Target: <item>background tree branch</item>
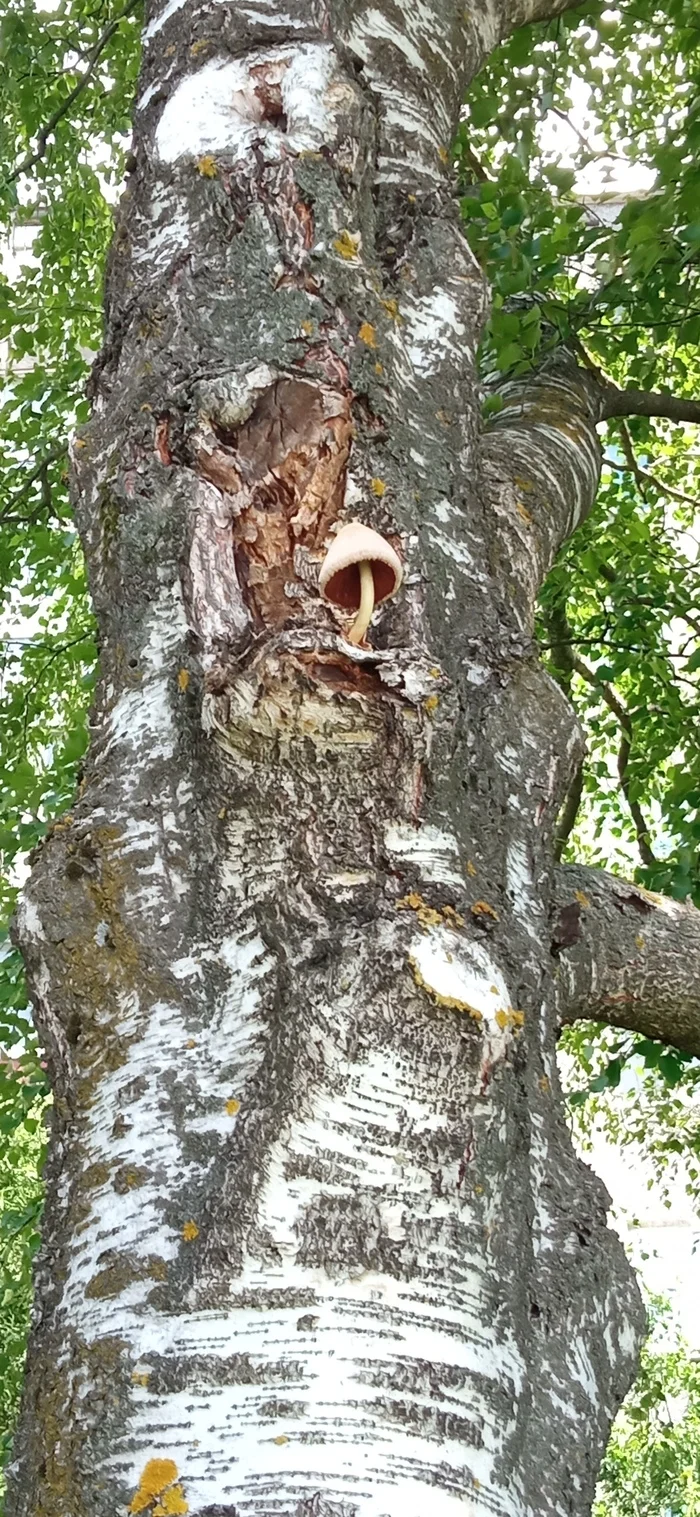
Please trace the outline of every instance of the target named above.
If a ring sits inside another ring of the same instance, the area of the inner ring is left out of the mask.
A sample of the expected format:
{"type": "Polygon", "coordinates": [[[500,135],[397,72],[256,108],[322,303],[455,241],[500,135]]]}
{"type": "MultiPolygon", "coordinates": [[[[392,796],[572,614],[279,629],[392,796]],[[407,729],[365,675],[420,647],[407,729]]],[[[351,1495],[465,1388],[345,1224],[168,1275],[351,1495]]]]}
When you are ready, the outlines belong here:
{"type": "Polygon", "coordinates": [[[607,383],[602,390],[601,404],[601,419],[634,416],[667,418],[673,421],[700,424],[700,401],[664,393],[634,389],[620,389],[607,383]]]}
{"type": "Polygon", "coordinates": [[[562,1025],[581,1019],[601,1022],[640,1033],[700,1058],[700,912],[692,905],[661,897],[603,871],[579,865],[558,867],[555,877],[555,905],[552,929],[552,952],[559,961],[559,1008],[562,1025]]]}

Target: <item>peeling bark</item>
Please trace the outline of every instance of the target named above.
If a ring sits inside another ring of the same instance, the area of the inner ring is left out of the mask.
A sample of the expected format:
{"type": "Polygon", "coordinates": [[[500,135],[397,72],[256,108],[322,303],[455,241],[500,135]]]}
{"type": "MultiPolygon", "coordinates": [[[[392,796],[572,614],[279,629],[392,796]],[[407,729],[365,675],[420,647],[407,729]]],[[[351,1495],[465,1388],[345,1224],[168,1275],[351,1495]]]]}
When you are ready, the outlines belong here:
{"type": "Polygon", "coordinates": [[[579,866],[563,866],[557,873],[553,927],[553,950],[558,960],[558,997],[562,1024],[587,1018],[636,1031],[700,1058],[700,912],[692,904],[673,901],[601,871],[579,866]]]}
{"type": "Polygon", "coordinates": [[[581,740],[565,696],[537,662],[531,638],[534,593],[555,552],[594,500],[599,459],[586,380],[558,369],[513,394],[484,439],[474,357],[488,302],[483,278],[462,236],[449,192],[444,155],[469,76],[524,7],[448,0],[361,5],[262,0],[213,8],[172,0],[149,18],[134,141],[136,168],[124,197],[109,270],[106,343],[93,377],[94,416],[75,447],[76,506],[101,633],[101,673],[84,784],[71,814],[55,826],[31,874],[18,925],[56,1095],[34,1328],[9,1500],[10,1517],[91,1517],[187,1511],[195,1517],[432,1517],[545,1517],[588,1513],[607,1429],[633,1374],[644,1314],[620,1244],[606,1229],[606,1193],[572,1151],[561,1110],[555,1063],[558,982],[550,931],[554,823],[580,756],[581,740]],[[405,564],[402,591],[376,614],[364,647],[347,642],[347,622],[317,592],[318,569],[336,526],[357,516],[389,539],[405,564]]]}

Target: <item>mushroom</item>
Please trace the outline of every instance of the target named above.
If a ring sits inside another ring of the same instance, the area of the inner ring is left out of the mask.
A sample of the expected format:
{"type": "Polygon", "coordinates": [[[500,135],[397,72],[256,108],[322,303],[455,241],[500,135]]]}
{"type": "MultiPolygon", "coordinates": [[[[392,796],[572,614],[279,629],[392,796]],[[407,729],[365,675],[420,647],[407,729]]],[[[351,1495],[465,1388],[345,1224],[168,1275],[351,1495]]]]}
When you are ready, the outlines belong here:
{"type": "Polygon", "coordinates": [[[397,553],[377,532],[358,521],[352,521],[340,529],[327,553],[322,565],[319,578],[319,588],[323,598],[345,610],[357,612],[355,620],[347,636],[351,643],[360,644],[363,640],[376,604],[393,596],[399,589],[402,579],[402,565],[397,553]]]}

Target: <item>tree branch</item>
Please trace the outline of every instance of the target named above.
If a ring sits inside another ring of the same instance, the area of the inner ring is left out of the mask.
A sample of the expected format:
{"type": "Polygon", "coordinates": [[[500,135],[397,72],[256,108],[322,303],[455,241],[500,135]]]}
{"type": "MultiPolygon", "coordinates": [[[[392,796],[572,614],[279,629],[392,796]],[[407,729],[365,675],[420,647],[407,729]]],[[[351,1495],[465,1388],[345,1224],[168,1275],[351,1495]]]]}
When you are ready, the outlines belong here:
{"type": "Polygon", "coordinates": [[[583,759],[577,767],[566,797],[565,802],[557,820],[553,839],[555,861],[559,863],[569,838],[576,822],[580,808],[585,774],[585,763],[583,759]]]}
{"type": "Polygon", "coordinates": [[[686,422],[700,424],[700,400],[693,400],[664,393],[631,389],[619,389],[606,381],[601,387],[601,420],[628,416],[661,417],[678,422],[686,422]]]}
{"type": "Polygon", "coordinates": [[[617,764],[620,785],[634,824],[640,856],[645,865],[655,865],[657,861],[650,844],[650,834],[639,803],[632,798],[629,774],[629,762],[632,744],[632,724],[628,710],[607,682],[600,680],[592,669],[577,655],[572,655],[572,664],[575,671],[598,692],[604,702],[617,719],[621,730],[621,740],[617,764]]]}
{"type": "Polygon", "coordinates": [[[650,483],[661,495],[665,495],[682,503],[697,507],[698,501],[660,480],[657,476],[641,467],[636,461],[621,463],[604,455],[602,461],[604,466],[623,472],[630,472],[639,484],[650,483]]]}
{"type": "Polygon", "coordinates": [[[28,494],[31,488],[37,481],[41,481],[41,508],[50,507],[50,498],[47,502],[47,471],[51,464],[58,462],[65,456],[67,449],[67,443],[63,442],[43,456],[26,478],[22,486],[10,496],[5,505],[0,511],[0,522],[19,524],[26,524],[33,519],[34,512],[29,518],[17,518],[12,515],[13,510],[28,494]]]}
{"type": "Polygon", "coordinates": [[[555,877],[555,905],[552,929],[552,952],[558,960],[559,1015],[563,1026],[579,1019],[599,1021],[656,1039],[700,1058],[700,912],[691,904],[671,901],[602,871],[578,865],[558,867],[555,877]]]}
{"type": "MultiPolygon", "coordinates": [[[[600,680],[593,669],[574,651],[574,635],[566,613],[566,599],[564,594],[550,605],[544,617],[552,640],[549,645],[557,679],[571,699],[571,677],[574,672],[599,693],[601,698],[615,716],[620,726],[621,738],[617,764],[620,786],[634,824],[640,856],[644,865],[654,865],[657,861],[651,846],[649,830],[639,803],[633,798],[629,775],[629,763],[632,745],[632,721],[627,708],[607,682],[600,680]]],[[[575,822],[583,786],[583,765],[575,777],[557,826],[555,837],[555,857],[558,861],[575,822]]]]}

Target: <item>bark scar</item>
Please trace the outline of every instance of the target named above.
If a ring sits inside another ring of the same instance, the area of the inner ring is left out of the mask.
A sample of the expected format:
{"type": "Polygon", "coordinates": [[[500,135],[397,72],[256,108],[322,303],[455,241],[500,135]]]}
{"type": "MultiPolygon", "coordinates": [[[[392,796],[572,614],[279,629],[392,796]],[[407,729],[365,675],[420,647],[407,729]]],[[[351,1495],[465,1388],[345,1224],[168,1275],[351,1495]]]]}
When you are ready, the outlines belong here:
{"type": "Polygon", "coordinates": [[[236,571],[243,597],[257,627],[278,629],[304,612],[304,588],[295,565],[295,556],[321,562],[324,540],[342,510],[352,436],[351,395],[306,379],[281,377],[262,393],[251,415],[234,431],[210,417],[193,439],[198,472],[229,497],[236,571]]]}

